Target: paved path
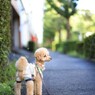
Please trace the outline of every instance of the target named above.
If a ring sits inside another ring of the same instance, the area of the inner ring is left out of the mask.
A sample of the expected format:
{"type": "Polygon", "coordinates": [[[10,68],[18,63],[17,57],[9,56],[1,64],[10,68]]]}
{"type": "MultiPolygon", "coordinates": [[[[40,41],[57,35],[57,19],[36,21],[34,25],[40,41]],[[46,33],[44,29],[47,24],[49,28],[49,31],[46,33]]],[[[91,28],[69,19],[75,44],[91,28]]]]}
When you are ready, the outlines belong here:
{"type": "MultiPolygon", "coordinates": [[[[50,62],[46,63],[46,70],[44,72],[44,79],[45,85],[48,90],[50,94],[51,95],[95,95],[95,63],[85,60],[77,58],[72,57],[65,55],[55,52],[50,52],[51,55],[53,59],[50,62]]],[[[21,55],[26,55],[28,59],[32,62],[34,62],[33,53],[31,57],[30,54],[31,53],[28,53],[22,50],[21,52],[20,50],[20,55],[18,56],[13,54],[12,56],[15,57],[17,56],[18,57],[21,55]]],[[[43,95],[49,95],[46,92],[44,85],[43,86],[43,95]]],[[[21,95],[25,95],[24,93],[21,95]]]]}
{"type": "MultiPolygon", "coordinates": [[[[85,60],[77,58],[69,57],[71,56],[64,55],[57,53],[51,53],[52,58],[53,58],[51,62],[47,63],[46,64],[46,69],[44,73],[44,77],[45,85],[46,85],[48,90],[50,93],[50,95],[95,95],[95,63],[85,60]]],[[[45,92],[47,91],[44,88],[44,84],[43,87],[43,95],[49,95],[45,92]]]]}

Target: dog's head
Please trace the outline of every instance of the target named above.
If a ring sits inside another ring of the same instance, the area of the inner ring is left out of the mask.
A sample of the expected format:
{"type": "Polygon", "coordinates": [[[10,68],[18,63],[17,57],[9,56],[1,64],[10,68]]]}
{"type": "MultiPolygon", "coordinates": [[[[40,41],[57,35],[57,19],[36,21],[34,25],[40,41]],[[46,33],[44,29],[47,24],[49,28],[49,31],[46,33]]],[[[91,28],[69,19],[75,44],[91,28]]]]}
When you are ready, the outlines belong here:
{"type": "Polygon", "coordinates": [[[52,59],[50,55],[49,56],[49,51],[45,48],[42,47],[42,48],[37,49],[34,54],[35,57],[37,61],[43,62],[50,61],[52,59]]]}
{"type": "Polygon", "coordinates": [[[16,62],[15,67],[16,65],[17,70],[21,71],[26,69],[27,65],[29,64],[27,59],[25,58],[27,57],[21,56],[16,62]]]}

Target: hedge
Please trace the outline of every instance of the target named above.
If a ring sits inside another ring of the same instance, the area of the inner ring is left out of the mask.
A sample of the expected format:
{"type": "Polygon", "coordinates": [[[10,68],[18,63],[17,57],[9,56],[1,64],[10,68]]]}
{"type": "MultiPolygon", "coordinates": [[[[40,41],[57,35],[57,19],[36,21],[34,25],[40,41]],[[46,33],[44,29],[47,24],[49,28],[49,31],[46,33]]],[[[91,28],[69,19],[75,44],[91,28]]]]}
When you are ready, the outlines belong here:
{"type": "Polygon", "coordinates": [[[84,39],[84,53],[87,58],[91,59],[95,59],[95,34],[92,35],[84,39]]]}
{"type": "Polygon", "coordinates": [[[95,61],[95,34],[94,34],[90,36],[85,38],[82,42],[74,41],[68,41],[61,43],[57,44],[56,46],[56,50],[59,50],[61,47],[62,52],[66,54],[73,51],[77,52],[78,54],[84,56],[84,57],[92,60],[93,58],[95,61]]]}
{"type": "Polygon", "coordinates": [[[73,51],[77,50],[76,49],[76,45],[77,41],[67,41],[63,43],[63,53],[67,53],[73,51]]]}
{"type": "Polygon", "coordinates": [[[78,54],[84,55],[84,42],[83,41],[81,42],[77,42],[76,46],[76,50],[78,54]]]}
{"type": "Polygon", "coordinates": [[[72,51],[75,51],[76,49],[76,47],[77,41],[67,41],[57,44],[56,45],[56,50],[66,54],[72,51]]]}
{"type": "MultiPolygon", "coordinates": [[[[11,40],[10,31],[10,12],[11,14],[10,9],[11,11],[10,7],[11,5],[10,4],[10,0],[0,0],[0,75],[3,76],[4,76],[4,72],[1,71],[4,71],[7,65],[8,61],[8,56],[10,49],[10,42],[11,44],[10,38],[11,40]]],[[[2,80],[0,77],[0,82],[2,80]]]]}

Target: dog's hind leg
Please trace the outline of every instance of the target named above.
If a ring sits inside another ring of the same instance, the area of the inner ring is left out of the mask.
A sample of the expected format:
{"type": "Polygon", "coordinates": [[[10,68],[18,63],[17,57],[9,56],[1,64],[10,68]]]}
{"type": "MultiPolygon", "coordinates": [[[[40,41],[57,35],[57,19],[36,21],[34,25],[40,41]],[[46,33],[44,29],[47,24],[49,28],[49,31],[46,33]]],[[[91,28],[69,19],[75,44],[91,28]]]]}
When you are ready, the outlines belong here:
{"type": "Polygon", "coordinates": [[[15,95],[21,95],[21,83],[17,83],[16,81],[15,86],[14,90],[15,88],[15,95]]]}
{"type": "Polygon", "coordinates": [[[34,86],[33,80],[29,81],[26,82],[27,95],[33,95],[34,89],[33,90],[34,86]]]}

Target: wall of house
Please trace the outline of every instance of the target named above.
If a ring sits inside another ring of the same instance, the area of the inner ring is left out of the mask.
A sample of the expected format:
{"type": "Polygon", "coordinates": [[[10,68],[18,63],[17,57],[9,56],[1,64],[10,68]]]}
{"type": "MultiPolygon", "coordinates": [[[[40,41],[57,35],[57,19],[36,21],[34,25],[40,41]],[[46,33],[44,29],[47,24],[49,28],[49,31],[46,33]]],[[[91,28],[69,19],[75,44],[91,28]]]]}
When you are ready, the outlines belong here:
{"type": "Polygon", "coordinates": [[[26,47],[29,41],[31,40],[32,36],[35,37],[33,36],[37,37],[38,40],[37,41],[38,44],[41,44],[43,41],[43,24],[44,8],[44,4],[45,0],[39,0],[39,2],[38,4],[38,0],[17,0],[14,2],[12,2],[13,1],[15,0],[11,0],[11,1],[13,6],[15,10],[16,10],[19,17],[19,28],[17,22],[18,21],[14,21],[14,36],[15,34],[14,39],[14,45],[17,46],[19,45],[19,43],[20,41],[20,44],[22,47],[26,47]],[[18,32],[19,30],[20,34],[19,36],[18,34],[18,32]],[[20,35],[20,39],[19,38],[20,35]],[[17,40],[21,40],[19,41],[17,40]]]}

